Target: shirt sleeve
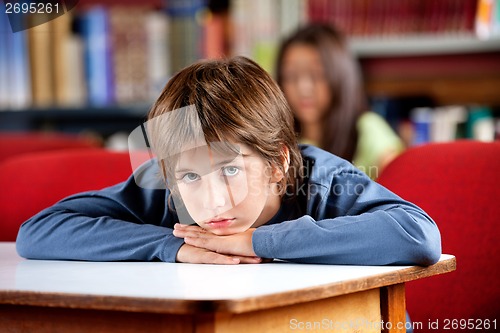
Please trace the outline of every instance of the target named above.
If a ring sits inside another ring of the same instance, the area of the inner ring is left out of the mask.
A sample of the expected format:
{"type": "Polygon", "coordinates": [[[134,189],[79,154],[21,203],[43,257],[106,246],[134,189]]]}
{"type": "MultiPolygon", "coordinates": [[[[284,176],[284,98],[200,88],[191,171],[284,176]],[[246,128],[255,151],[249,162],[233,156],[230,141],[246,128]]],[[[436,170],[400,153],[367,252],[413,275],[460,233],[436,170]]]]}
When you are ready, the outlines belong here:
{"type": "Polygon", "coordinates": [[[396,156],[404,150],[404,146],[403,142],[386,121],[379,115],[373,112],[365,112],[359,119],[357,123],[358,135],[358,141],[354,158],[353,159],[353,164],[366,173],[371,178],[376,180],[382,167],[382,163],[387,156],[396,156]]]}
{"type": "Polygon", "coordinates": [[[258,256],[305,263],[375,265],[429,265],[438,261],[441,253],[441,243],[439,231],[433,220],[417,206],[404,200],[359,172],[347,170],[333,176],[330,186],[314,185],[310,187],[311,195],[309,202],[314,204],[308,210],[309,214],[290,221],[258,228],[253,235],[253,248],[258,256]],[[320,204],[314,205],[315,200],[320,204]]]}
{"type": "Polygon", "coordinates": [[[126,182],[99,191],[87,192],[71,196],[42,211],[28,220],[21,226],[16,243],[18,254],[26,258],[41,259],[107,261],[135,260],[142,261],[160,260],[167,262],[175,262],[177,252],[184,241],[173,236],[174,214],[165,206],[168,190],[150,190],[139,188],[131,176],[126,182]]]}

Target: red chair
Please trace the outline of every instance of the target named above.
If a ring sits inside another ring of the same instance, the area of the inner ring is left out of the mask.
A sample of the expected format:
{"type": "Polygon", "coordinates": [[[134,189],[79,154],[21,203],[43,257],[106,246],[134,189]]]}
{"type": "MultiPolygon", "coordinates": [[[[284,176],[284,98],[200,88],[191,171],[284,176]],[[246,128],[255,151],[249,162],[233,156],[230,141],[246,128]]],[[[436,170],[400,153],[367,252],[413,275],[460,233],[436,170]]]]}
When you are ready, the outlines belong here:
{"type": "Polygon", "coordinates": [[[453,324],[468,324],[472,327],[481,328],[481,320],[496,320],[500,311],[500,287],[499,278],[500,248],[499,243],[500,203],[500,142],[488,143],[473,141],[458,141],[453,143],[432,144],[410,149],[394,160],[382,173],[377,181],[399,195],[423,208],[436,222],[441,232],[443,253],[456,255],[457,261],[457,270],[452,273],[409,283],[407,287],[407,308],[413,322],[423,322],[423,329],[418,332],[431,332],[444,331],[445,325],[449,324],[450,331],[457,331],[453,324]],[[429,322],[434,323],[438,320],[439,330],[429,328],[429,322]],[[469,322],[463,320],[474,320],[469,322]]]}
{"type": "Polygon", "coordinates": [[[88,137],[59,133],[27,132],[29,133],[7,133],[0,133],[0,162],[8,158],[23,154],[42,151],[68,149],[83,148],[96,148],[102,145],[99,140],[88,137]]]}
{"type": "Polygon", "coordinates": [[[34,153],[10,158],[4,162],[0,162],[0,187],[3,193],[0,203],[0,241],[15,241],[19,227],[25,220],[47,207],[67,196],[80,192],[99,189],[116,184],[127,179],[131,175],[132,170],[128,153],[122,152],[112,152],[101,149],[71,150],[34,153]]]}

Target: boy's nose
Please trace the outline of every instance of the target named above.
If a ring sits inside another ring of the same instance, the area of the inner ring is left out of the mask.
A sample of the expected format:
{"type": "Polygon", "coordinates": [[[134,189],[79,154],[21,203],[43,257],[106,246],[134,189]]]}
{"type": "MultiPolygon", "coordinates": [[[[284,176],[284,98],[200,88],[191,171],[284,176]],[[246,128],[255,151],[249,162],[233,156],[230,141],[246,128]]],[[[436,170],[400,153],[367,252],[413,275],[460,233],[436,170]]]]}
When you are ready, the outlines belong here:
{"type": "Polygon", "coordinates": [[[227,190],[225,183],[220,183],[222,182],[212,179],[209,174],[205,177],[208,178],[203,182],[204,184],[203,194],[204,198],[203,203],[205,209],[210,210],[216,211],[218,214],[217,210],[225,206],[226,202],[227,190]]]}

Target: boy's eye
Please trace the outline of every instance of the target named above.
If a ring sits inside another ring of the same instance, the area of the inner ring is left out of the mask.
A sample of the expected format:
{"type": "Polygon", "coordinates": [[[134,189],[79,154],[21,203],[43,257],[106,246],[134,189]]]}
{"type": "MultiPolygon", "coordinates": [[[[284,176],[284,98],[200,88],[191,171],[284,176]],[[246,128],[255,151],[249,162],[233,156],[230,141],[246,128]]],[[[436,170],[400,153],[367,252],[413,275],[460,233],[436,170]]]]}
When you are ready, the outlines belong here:
{"type": "Polygon", "coordinates": [[[182,177],[182,181],[184,181],[186,183],[190,183],[195,181],[199,179],[200,178],[198,174],[190,172],[191,173],[187,173],[182,177]]]}
{"type": "Polygon", "coordinates": [[[239,168],[234,166],[227,166],[229,167],[224,167],[222,168],[222,172],[223,176],[234,176],[238,174],[239,172],[239,168]]]}

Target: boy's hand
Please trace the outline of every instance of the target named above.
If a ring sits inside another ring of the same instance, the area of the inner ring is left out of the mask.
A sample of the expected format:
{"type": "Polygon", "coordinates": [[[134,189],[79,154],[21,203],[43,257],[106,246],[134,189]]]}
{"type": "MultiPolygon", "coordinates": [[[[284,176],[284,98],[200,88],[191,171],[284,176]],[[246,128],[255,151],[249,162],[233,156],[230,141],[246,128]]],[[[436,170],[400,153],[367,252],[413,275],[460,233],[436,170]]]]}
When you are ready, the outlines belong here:
{"type": "Polygon", "coordinates": [[[220,236],[213,234],[198,226],[188,226],[179,224],[175,224],[173,235],[180,238],[184,238],[185,243],[194,247],[207,250],[215,254],[223,254],[247,259],[256,258],[261,262],[261,258],[258,258],[253,250],[252,241],[252,235],[255,229],[254,227],[244,232],[225,236],[220,236]]]}
{"type": "Polygon", "coordinates": [[[205,249],[193,246],[188,244],[183,244],[180,248],[177,254],[176,260],[177,262],[190,263],[217,264],[223,264],[230,265],[243,263],[250,264],[254,264],[262,262],[261,258],[255,257],[250,257],[232,256],[221,254],[205,249]]]}

